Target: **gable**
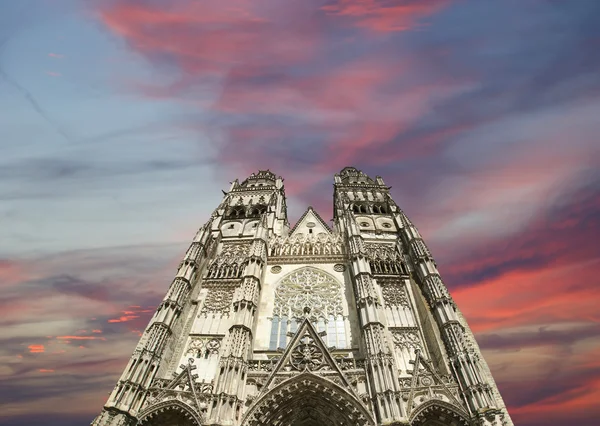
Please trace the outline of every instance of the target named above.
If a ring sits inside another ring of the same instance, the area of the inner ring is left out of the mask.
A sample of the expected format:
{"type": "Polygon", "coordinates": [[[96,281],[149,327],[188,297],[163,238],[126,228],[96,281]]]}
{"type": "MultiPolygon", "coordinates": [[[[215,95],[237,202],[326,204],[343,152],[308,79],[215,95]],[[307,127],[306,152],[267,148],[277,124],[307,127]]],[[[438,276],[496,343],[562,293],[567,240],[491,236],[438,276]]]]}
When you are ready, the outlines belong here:
{"type": "Polygon", "coordinates": [[[323,233],[330,235],[331,234],[331,230],[324,220],[317,213],[312,207],[308,207],[308,208],[295,225],[290,232],[290,236],[295,235],[317,235],[323,233]]]}
{"type": "Polygon", "coordinates": [[[350,383],[334,359],[330,351],[326,346],[322,339],[322,333],[318,333],[308,318],[311,309],[305,308],[306,317],[301,324],[292,338],[277,364],[269,376],[263,389],[267,390],[276,384],[278,376],[283,375],[279,380],[285,380],[290,374],[297,374],[305,372],[328,375],[330,380],[335,379],[341,386],[354,395],[355,392],[350,383]]]}

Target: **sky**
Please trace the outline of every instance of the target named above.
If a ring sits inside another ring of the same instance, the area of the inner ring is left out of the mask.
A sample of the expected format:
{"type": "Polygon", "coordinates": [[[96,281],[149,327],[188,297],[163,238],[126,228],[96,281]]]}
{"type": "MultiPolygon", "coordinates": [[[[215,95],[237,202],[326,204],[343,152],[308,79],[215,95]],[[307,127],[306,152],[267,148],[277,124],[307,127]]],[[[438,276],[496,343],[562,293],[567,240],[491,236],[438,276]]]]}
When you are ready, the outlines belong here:
{"type": "Polygon", "coordinates": [[[208,218],[232,180],[266,168],[284,177],[292,225],[310,204],[327,220],[332,217],[333,175],[347,165],[384,178],[394,198],[421,231],[456,302],[473,329],[516,425],[596,425],[600,412],[600,290],[597,275],[600,269],[600,7],[598,0],[443,0],[19,0],[0,3],[0,425],[86,425],[98,414],[121,373],[153,311],[162,298],[194,233],[208,218]]]}

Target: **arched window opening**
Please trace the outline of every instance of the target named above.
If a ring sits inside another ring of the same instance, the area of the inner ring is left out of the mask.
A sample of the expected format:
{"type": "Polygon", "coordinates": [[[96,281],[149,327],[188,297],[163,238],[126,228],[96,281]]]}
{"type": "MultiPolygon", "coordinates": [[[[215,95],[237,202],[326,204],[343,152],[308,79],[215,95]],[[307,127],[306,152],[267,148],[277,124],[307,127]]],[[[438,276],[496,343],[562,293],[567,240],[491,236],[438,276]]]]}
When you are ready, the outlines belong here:
{"type": "Polygon", "coordinates": [[[343,303],[342,284],[326,273],[313,268],[307,267],[298,270],[283,278],[275,290],[275,301],[269,345],[269,349],[285,348],[290,340],[289,334],[294,334],[305,317],[304,308],[310,308],[310,320],[318,332],[326,332],[324,340],[327,345],[342,348],[347,347],[346,328],[345,319],[343,313],[343,303]]]}
{"type": "Polygon", "coordinates": [[[231,209],[229,214],[229,218],[240,218],[245,216],[245,210],[243,206],[236,206],[231,209]]]}

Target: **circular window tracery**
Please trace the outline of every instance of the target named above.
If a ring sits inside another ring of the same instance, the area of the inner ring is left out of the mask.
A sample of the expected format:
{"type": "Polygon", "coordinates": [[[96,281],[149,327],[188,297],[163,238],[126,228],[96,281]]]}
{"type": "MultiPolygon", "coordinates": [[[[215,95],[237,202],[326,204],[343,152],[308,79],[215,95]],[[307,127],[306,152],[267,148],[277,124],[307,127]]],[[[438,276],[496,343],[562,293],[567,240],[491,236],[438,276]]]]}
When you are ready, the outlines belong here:
{"type": "Polygon", "coordinates": [[[312,268],[304,268],[289,275],[282,280],[275,291],[275,305],[274,314],[281,317],[286,316],[290,318],[304,318],[304,307],[310,307],[310,318],[315,319],[323,318],[327,319],[331,316],[343,315],[341,285],[327,274],[312,268]]]}

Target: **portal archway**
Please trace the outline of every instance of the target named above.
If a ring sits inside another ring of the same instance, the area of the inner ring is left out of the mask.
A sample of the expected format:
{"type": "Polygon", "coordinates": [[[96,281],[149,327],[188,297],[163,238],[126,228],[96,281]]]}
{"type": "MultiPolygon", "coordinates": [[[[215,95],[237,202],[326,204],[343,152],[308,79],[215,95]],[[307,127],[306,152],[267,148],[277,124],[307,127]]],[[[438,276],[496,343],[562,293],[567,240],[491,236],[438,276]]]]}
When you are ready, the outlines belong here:
{"type": "Polygon", "coordinates": [[[374,426],[375,424],[371,415],[368,411],[352,394],[330,381],[311,373],[303,373],[280,384],[261,397],[250,409],[244,417],[242,426],[257,426],[261,425],[280,426],[374,426]]]}
{"type": "Polygon", "coordinates": [[[450,403],[440,400],[430,400],[418,406],[411,416],[410,422],[411,426],[469,426],[472,424],[468,419],[468,415],[462,410],[450,403]]]}
{"type": "Polygon", "coordinates": [[[202,426],[202,419],[193,409],[182,401],[174,400],[169,400],[152,406],[146,409],[140,414],[138,424],[140,426],[202,426]]]}

